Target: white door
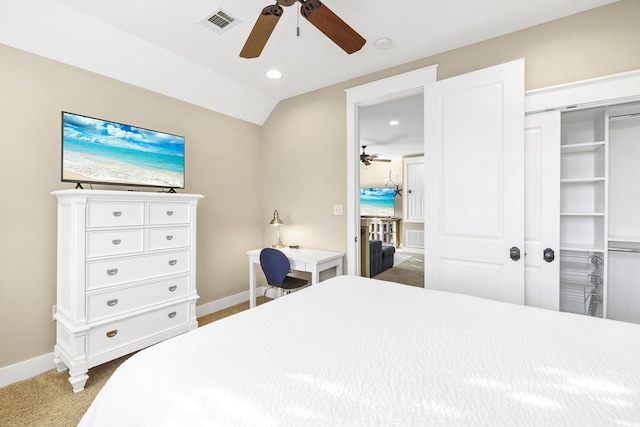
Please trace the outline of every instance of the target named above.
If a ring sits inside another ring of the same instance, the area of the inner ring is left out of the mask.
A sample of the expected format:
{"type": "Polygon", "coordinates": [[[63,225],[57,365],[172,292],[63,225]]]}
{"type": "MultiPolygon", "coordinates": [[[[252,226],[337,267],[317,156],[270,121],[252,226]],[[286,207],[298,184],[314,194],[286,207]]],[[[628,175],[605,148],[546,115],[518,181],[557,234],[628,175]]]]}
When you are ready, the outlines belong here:
{"type": "Polygon", "coordinates": [[[430,84],[425,86],[425,214],[425,288],[429,288],[461,293],[520,304],[524,304],[524,109],[524,59],[508,63],[430,84]]]}
{"type": "Polygon", "coordinates": [[[525,242],[525,305],[555,310],[559,310],[559,286],[560,192],[560,152],[561,114],[558,110],[527,116],[525,120],[525,242]]]}
{"type": "Polygon", "coordinates": [[[418,157],[404,158],[404,199],[403,222],[424,222],[424,157],[420,156],[418,157]]]}

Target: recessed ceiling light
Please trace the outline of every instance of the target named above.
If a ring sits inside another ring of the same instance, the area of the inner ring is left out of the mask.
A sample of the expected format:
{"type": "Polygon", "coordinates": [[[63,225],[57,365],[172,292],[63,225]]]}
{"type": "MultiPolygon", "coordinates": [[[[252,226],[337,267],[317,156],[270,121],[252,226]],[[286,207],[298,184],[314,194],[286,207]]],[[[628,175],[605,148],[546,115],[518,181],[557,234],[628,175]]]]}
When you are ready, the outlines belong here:
{"type": "Polygon", "coordinates": [[[399,125],[399,121],[395,120],[393,120],[389,122],[389,125],[394,126],[395,126],[399,125]]]}
{"type": "Polygon", "coordinates": [[[277,79],[281,77],[283,75],[278,70],[272,69],[274,70],[269,70],[266,74],[266,76],[272,79],[277,79]]]}

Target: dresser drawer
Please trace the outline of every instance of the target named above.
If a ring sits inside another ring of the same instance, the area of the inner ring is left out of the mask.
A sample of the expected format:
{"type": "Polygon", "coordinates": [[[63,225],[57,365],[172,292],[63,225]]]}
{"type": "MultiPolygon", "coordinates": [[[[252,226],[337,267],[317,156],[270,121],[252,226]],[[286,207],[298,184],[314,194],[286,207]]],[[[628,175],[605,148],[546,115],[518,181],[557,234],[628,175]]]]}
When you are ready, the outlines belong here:
{"type": "Polygon", "coordinates": [[[190,250],[172,252],[148,255],[87,262],[86,267],[87,280],[86,285],[87,290],[98,289],[130,282],[145,280],[151,278],[183,273],[189,272],[190,266],[190,250]]]}
{"type": "Polygon", "coordinates": [[[127,345],[187,324],[189,320],[189,303],[185,302],[157,310],[133,316],[129,318],[92,328],[87,334],[87,358],[91,358],[127,345]]]}
{"type": "Polygon", "coordinates": [[[89,258],[94,257],[116,255],[138,253],[143,252],[143,229],[132,229],[130,230],[100,231],[92,231],[87,233],[86,238],[86,256],[89,258]]]}
{"type": "Polygon", "coordinates": [[[152,228],[148,230],[148,249],[151,250],[176,248],[189,246],[190,242],[190,227],[165,227],[163,228],[152,228]]]}
{"type": "Polygon", "coordinates": [[[134,202],[96,202],[90,201],[87,205],[87,216],[86,223],[87,227],[106,227],[129,226],[136,226],[143,225],[144,221],[144,203],[134,202]]]}
{"type": "Polygon", "coordinates": [[[91,294],[87,296],[86,318],[87,322],[92,322],[153,305],[181,298],[186,298],[189,294],[189,275],[177,278],[162,280],[155,282],[134,286],[113,291],[91,294]]]}
{"type": "Polygon", "coordinates": [[[148,223],[151,225],[178,224],[186,224],[190,222],[190,203],[149,203],[149,219],[148,223]]]}

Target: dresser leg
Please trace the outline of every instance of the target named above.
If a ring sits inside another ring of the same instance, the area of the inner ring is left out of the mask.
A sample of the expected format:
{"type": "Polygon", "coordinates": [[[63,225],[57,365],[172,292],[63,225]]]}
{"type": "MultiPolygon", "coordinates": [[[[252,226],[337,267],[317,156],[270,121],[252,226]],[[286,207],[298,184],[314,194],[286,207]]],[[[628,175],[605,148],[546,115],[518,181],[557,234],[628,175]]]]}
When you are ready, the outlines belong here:
{"type": "Polygon", "coordinates": [[[77,393],[84,390],[85,385],[88,378],[87,371],[82,372],[74,374],[70,373],[69,381],[73,388],[73,393],[77,393]]]}

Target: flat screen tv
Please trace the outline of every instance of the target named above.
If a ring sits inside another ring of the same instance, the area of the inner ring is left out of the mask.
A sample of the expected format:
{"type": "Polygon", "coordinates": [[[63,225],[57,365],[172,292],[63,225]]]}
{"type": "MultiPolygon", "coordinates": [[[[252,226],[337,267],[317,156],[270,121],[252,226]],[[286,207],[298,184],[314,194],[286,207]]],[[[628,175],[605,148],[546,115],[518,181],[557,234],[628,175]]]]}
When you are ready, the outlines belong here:
{"type": "Polygon", "coordinates": [[[395,214],[395,191],[393,187],[378,187],[374,188],[360,188],[360,215],[368,217],[393,217],[395,214]]]}
{"type": "Polygon", "coordinates": [[[133,186],[158,187],[171,189],[184,188],[184,167],[185,141],[184,137],[66,112],[62,112],[62,157],[61,178],[63,182],[133,186]]]}

